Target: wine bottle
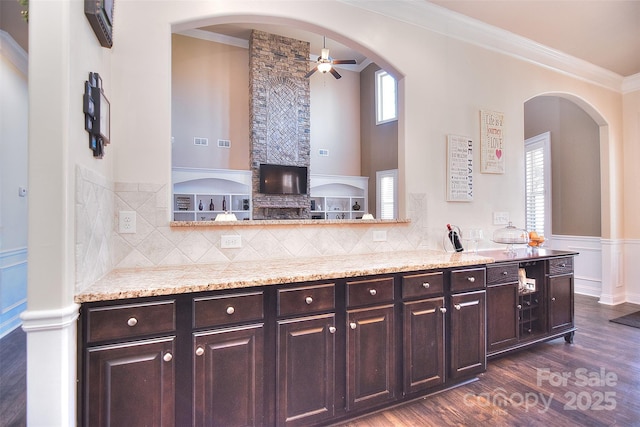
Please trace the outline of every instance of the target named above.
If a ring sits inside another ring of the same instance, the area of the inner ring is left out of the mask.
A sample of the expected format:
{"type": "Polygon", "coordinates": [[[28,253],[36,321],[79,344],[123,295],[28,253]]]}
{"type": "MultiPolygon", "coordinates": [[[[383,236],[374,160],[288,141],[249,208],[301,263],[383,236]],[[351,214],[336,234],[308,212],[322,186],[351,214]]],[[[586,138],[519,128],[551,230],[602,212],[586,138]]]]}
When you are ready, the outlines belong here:
{"type": "Polygon", "coordinates": [[[457,231],[454,230],[450,224],[447,224],[447,229],[449,230],[448,235],[449,239],[453,245],[456,252],[460,252],[464,250],[462,245],[460,241],[460,238],[457,232],[457,231]]]}
{"type": "Polygon", "coordinates": [[[203,209],[203,207],[202,200],[201,201],[200,199],[198,208],[201,212],[203,209]]]}
{"type": "Polygon", "coordinates": [[[222,203],[222,210],[226,212],[227,208],[226,210],[226,201],[225,196],[223,196],[222,203]]]}
{"type": "Polygon", "coordinates": [[[216,210],[214,209],[215,207],[213,202],[211,198],[210,204],[209,207],[210,212],[211,211],[212,211],[216,210]]]}

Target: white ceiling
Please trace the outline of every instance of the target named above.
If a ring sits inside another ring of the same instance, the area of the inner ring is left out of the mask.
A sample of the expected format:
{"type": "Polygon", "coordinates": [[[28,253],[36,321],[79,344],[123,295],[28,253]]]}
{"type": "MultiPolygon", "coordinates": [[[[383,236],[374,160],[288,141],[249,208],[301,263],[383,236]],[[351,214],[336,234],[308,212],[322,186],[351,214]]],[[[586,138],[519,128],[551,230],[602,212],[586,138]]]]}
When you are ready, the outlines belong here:
{"type": "MultiPolygon", "coordinates": [[[[447,9],[455,14],[461,14],[528,39],[545,46],[583,60],[625,77],[640,73],[640,0],[432,0],[428,2],[447,9]]],[[[248,41],[251,28],[310,42],[311,53],[318,55],[323,45],[323,36],[296,28],[265,24],[223,24],[200,29],[248,41]]],[[[370,62],[362,54],[327,37],[326,43],[332,57],[336,59],[356,59],[359,65],[343,67],[349,69],[360,70],[370,62]]]]}

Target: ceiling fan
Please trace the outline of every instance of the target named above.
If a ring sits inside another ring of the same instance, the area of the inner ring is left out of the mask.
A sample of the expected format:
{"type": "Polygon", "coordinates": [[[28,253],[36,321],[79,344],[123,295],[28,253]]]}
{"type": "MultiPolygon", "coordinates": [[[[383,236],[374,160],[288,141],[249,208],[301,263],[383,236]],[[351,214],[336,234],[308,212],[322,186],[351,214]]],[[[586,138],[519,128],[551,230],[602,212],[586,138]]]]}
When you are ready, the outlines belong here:
{"type": "Polygon", "coordinates": [[[330,72],[336,79],[340,79],[342,77],[335,69],[332,65],[341,64],[354,64],[358,63],[354,59],[344,60],[333,59],[329,54],[329,50],[326,46],[326,37],[323,37],[323,48],[321,51],[321,55],[317,58],[315,67],[310,70],[305,76],[307,79],[317,71],[324,73],[330,72]]]}

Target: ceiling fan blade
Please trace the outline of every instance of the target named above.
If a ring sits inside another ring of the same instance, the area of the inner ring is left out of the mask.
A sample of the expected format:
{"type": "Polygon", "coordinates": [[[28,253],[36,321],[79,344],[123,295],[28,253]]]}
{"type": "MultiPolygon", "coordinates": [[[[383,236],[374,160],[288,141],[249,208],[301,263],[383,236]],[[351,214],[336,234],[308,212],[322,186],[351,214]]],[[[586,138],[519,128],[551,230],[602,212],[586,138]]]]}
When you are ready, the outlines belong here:
{"type": "Polygon", "coordinates": [[[340,79],[342,76],[332,67],[329,71],[336,79],[340,79]]]}
{"type": "Polygon", "coordinates": [[[351,59],[349,60],[334,60],[336,59],[332,60],[333,64],[357,64],[356,60],[351,59]]]}
{"type": "Polygon", "coordinates": [[[315,67],[308,72],[305,76],[305,78],[308,78],[316,72],[318,68],[316,65],[315,67]]]}

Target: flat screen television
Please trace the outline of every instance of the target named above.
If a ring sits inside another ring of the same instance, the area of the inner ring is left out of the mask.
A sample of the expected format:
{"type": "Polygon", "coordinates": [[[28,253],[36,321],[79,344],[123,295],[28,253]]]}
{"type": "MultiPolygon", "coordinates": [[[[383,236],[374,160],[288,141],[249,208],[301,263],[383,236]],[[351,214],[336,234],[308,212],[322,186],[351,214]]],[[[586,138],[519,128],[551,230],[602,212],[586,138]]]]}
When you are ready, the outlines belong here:
{"type": "Polygon", "coordinates": [[[283,165],[265,164],[260,164],[260,193],[267,194],[287,194],[291,195],[298,194],[307,194],[307,167],[283,165]]]}

